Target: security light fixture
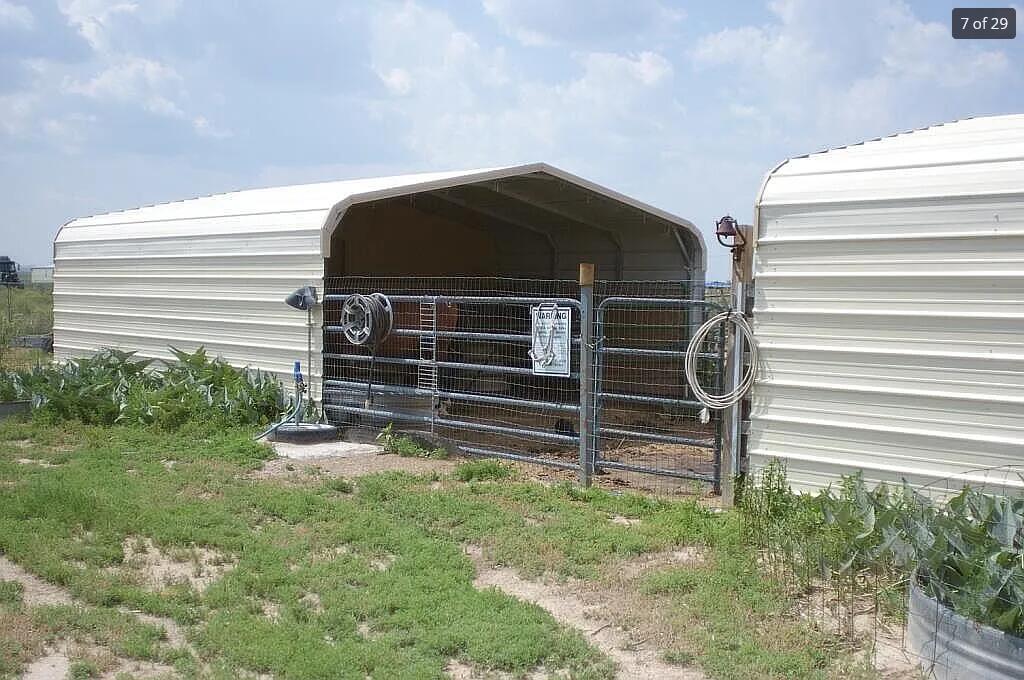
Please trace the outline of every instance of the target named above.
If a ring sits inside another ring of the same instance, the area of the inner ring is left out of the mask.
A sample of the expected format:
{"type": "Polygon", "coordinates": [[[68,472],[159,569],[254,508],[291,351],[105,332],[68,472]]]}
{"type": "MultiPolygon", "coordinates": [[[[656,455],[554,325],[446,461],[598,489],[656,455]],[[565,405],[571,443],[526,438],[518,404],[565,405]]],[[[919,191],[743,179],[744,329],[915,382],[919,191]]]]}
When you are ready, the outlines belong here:
{"type": "Polygon", "coordinates": [[[715,222],[716,229],[715,230],[716,238],[721,245],[729,248],[733,255],[735,261],[739,261],[743,249],[746,244],[746,240],[735,219],[729,215],[726,215],[715,222]],[[726,241],[731,238],[733,243],[726,241]]]}
{"type": "Polygon", "coordinates": [[[315,307],[318,301],[315,287],[307,285],[296,290],[285,298],[285,303],[296,309],[304,311],[308,311],[315,307]]]}

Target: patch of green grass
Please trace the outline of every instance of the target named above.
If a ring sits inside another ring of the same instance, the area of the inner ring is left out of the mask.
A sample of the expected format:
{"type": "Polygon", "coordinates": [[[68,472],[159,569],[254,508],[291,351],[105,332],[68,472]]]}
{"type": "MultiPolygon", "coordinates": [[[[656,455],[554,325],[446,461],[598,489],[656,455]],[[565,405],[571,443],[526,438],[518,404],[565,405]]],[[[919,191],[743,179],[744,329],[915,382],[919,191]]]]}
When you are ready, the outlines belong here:
{"type": "MultiPolygon", "coordinates": [[[[13,463],[20,449],[0,446],[0,474],[17,484],[0,487],[0,551],[44,578],[63,585],[90,606],[84,608],[48,608],[33,615],[34,624],[56,635],[85,635],[127,657],[166,659],[169,652],[157,629],[135,628],[115,608],[125,606],[173,618],[190,627],[189,638],[211,669],[237,669],[301,678],[444,678],[444,667],[453,657],[475,667],[522,675],[538,666],[568,670],[572,677],[598,680],[614,676],[613,665],[578,633],[559,626],[545,611],[492,590],[474,588],[474,566],[462,550],[467,543],[482,546],[488,556],[525,574],[604,579],[637,555],[701,545],[704,562],[651,573],[629,588],[676,638],[664,659],[682,665],[698,665],[715,678],[820,678],[828,675],[838,654],[828,637],[809,630],[789,613],[793,604],[786,590],[761,573],[736,513],[714,514],[691,500],[671,501],[560,484],[551,486],[511,480],[512,467],[489,459],[460,464],[453,477],[469,483],[431,487],[437,476],[392,472],[363,477],[357,482],[311,476],[302,484],[252,480],[244,476],[270,454],[266,447],[251,443],[248,430],[192,427],[174,435],[152,428],[0,423],[0,442],[27,438],[58,467],[44,468],[13,463]],[[163,553],[185,559],[199,547],[222,556],[231,567],[201,592],[183,583],[155,589],[139,582],[123,564],[123,541],[149,538],[163,553]],[[641,520],[630,527],[610,521],[620,515],[641,520]]],[[[184,669],[197,661],[179,656],[175,662],[184,669]]]]}
{"type": "Polygon", "coordinates": [[[324,487],[328,490],[346,494],[354,492],[355,487],[353,482],[344,478],[336,477],[330,477],[324,481],[324,487]]]}
{"type": "Polygon", "coordinates": [[[697,658],[692,654],[688,652],[680,650],[667,650],[662,655],[662,659],[667,663],[684,667],[693,665],[697,658]]]}
{"type": "MultiPolygon", "coordinates": [[[[204,624],[193,630],[195,645],[208,657],[223,660],[228,666],[287,677],[442,677],[447,661],[456,656],[475,666],[522,674],[539,665],[568,669],[577,678],[610,678],[613,666],[577,633],[562,628],[544,611],[495,592],[473,588],[474,569],[445,525],[487,517],[486,528],[497,527],[487,501],[475,499],[468,490],[456,497],[430,493],[427,479],[397,474],[375,476],[361,481],[356,494],[349,483],[312,480],[308,488],[247,481],[242,475],[266,456],[266,448],[250,443],[248,431],[195,432],[187,441],[152,428],[78,428],[73,431],[74,448],[58,467],[39,470],[9,468],[20,484],[0,489],[0,550],[28,569],[65,587],[92,607],[82,610],[64,607],[41,609],[36,622],[50,631],[88,630],[90,638],[128,657],[156,656],[159,631],[116,628],[121,619],[96,619],[122,605],[172,617],[185,624],[204,624]],[[185,554],[194,545],[223,554],[235,565],[202,593],[186,586],[151,589],[136,582],[122,568],[122,542],[146,537],[167,554],[185,554]],[[375,632],[364,638],[358,631],[362,623],[375,632]],[[275,618],[267,617],[267,603],[274,603],[275,618]],[[309,593],[315,593],[318,606],[309,605],[309,593]]],[[[0,440],[25,434],[0,426],[0,440]]]]}
{"type": "Polygon", "coordinates": [[[0,580],[0,605],[13,606],[21,605],[24,587],[20,582],[11,580],[0,580]]]}
{"type": "Polygon", "coordinates": [[[444,459],[448,458],[448,453],[444,448],[426,446],[409,435],[394,433],[393,426],[390,422],[377,436],[385,453],[395,454],[404,457],[414,457],[434,459],[444,459]]]}
{"type": "Polygon", "coordinates": [[[511,476],[512,472],[511,466],[492,459],[481,459],[460,464],[452,474],[456,479],[463,482],[498,480],[505,479],[511,476]]]}
{"type": "Polygon", "coordinates": [[[70,664],[67,676],[68,680],[87,680],[91,678],[99,677],[100,671],[95,662],[87,660],[77,660],[70,664]]]}

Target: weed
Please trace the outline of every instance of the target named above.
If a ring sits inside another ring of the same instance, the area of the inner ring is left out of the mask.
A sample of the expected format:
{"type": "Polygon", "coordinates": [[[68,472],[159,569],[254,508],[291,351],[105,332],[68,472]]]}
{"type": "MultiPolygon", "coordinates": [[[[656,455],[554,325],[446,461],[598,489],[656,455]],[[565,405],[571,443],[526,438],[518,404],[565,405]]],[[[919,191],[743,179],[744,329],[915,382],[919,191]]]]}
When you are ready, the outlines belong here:
{"type": "Polygon", "coordinates": [[[460,464],[454,471],[454,477],[460,481],[467,482],[505,479],[511,476],[512,470],[511,466],[489,459],[481,459],[460,464]]]}
{"type": "Polygon", "coordinates": [[[448,457],[447,451],[441,447],[428,448],[408,435],[398,434],[393,431],[393,424],[389,423],[377,436],[377,440],[381,442],[382,447],[385,452],[403,457],[415,457],[435,459],[444,459],[448,457]]]}
{"type": "Polygon", "coordinates": [[[970,619],[1018,636],[1024,636],[1024,498],[987,494],[967,487],[940,507],[905,485],[894,489],[883,484],[870,489],[859,475],[844,478],[837,490],[827,489],[816,495],[800,495],[790,492],[783,467],[774,463],[765,469],[759,483],[744,489],[742,509],[747,535],[782,570],[781,577],[794,576],[804,588],[817,579],[833,578],[841,596],[856,596],[868,580],[878,601],[890,611],[902,610],[902,591],[911,578],[916,579],[928,594],[970,619]]]}
{"type": "Polygon", "coordinates": [[[352,493],[354,490],[354,484],[349,480],[342,478],[335,477],[327,479],[324,483],[324,488],[333,491],[346,494],[352,493]]]}
{"type": "Polygon", "coordinates": [[[0,580],[0,605],[15,606],[20,605],[23,595],[24,587],[20,582],[11,580],[0,580]]]}
{"type": "Polygon", "coordinates": [[[683,650],[667,650],[662,655],[662,659],[667,663],[680,666],[690,666],[694,664],[696,660],[696,658],[693,654],[683,650]]]}
{"type": "Polygon", "coordinates": [[[95,662],[87,660],[78,660],[70,663],[68,674],[68,680],[87,680],[91,678],[99,677],[100,672],[95,662]]]}
{"type": "Polygon", "coordinates": [[[74,420],[92,424],[153,424],[165,429],[175,429],[193,420],[221,426],[261,424],[275,417],[283,407],[283,395],[279,382],[272,375],[257,371],[235,369],[220,358],[210,359],[202,348],[190,353],[170,348],[177,361],[165,363],[163,370],[154,370],[154,361],[136,359],[133,353],[110,349],[103,350],[94,356],[72,360],[63,364],[38,366],[32,370],[0,374],[0,395],[8,398],[31,399],[38,417],[52,423],[74,420]]]}

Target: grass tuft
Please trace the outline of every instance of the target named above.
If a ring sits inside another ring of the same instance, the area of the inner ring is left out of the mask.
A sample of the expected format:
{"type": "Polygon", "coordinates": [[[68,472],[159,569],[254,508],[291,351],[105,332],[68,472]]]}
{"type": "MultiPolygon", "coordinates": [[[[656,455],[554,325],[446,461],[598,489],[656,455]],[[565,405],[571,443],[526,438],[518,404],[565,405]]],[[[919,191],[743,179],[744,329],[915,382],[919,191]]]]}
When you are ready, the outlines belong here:
{"type": "Polygon", "coordinates": [[[453,473],[456,479],[463,482],[498,480],[506,479],[512,475],[512,467],[495,460],[481,459],[460,464],[453,473]]]}
{"type": "Polygon", "coordinates": [[[0,605],[11,606],[19,606],[22,602],[24,587],[20,582],[11,580],[0,580],[0,605]]]}

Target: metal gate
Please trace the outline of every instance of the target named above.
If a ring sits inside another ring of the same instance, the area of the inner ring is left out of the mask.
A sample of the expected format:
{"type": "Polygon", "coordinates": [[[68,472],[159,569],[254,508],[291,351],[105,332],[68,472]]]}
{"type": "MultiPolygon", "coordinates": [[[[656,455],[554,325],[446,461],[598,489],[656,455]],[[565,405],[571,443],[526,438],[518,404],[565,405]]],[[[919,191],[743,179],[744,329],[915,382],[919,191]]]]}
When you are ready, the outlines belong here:
{"type": "MultiPolygon", "coordinates": [[[[332,422],[378,430],[390,422],[397,428],[422,432],[442,444],[465,453],[535,463],[576,472],[586,484],[592,475],[642,473],[701,480],[717,486],[721,443],[719,422],[699,423],[700,405],[692,399],[681,366],[690,334],[703,319],[707,303],[689,299],[690,287],[683,282],[597,283],[595,288],[570,281],[460,278],[340,277],[327,280],[324,313],[324,410],[332,422]],[[340,324],[340,307],[350,294],[385,293],[394,308],[394,331],[376,351],[344,341],[340,324]],[[555,335],[567,350],[563,366],[540,367],[532,356],[550,349],[555,335]],[[550,318],[557,309],[564,332],[556,332],[554,325],[537,337],[544,310],[550,318]]],[[[715,341],[701,356],[702,372],[712,386],[721,386],[723,343],[715,341]]]]}
{"type": "MultiPolygon", "coordinates": [[[[708,411],[696,400],[685,378],[684,363],[691,336],[707,317],[722,310],[716,305],[691,297],[693,291],[687,282],[598,282],[594,313],[594,365],[591,443],[594,472],[642,473],[708,482],[719,492],[722,442],[722,422],[719,411],[708,411]]],[[[724,386],[725,348],[725,329],[721,326],[709,335],[697,356],[698,376],[703,386],[717,392],[724,386]]]]}

